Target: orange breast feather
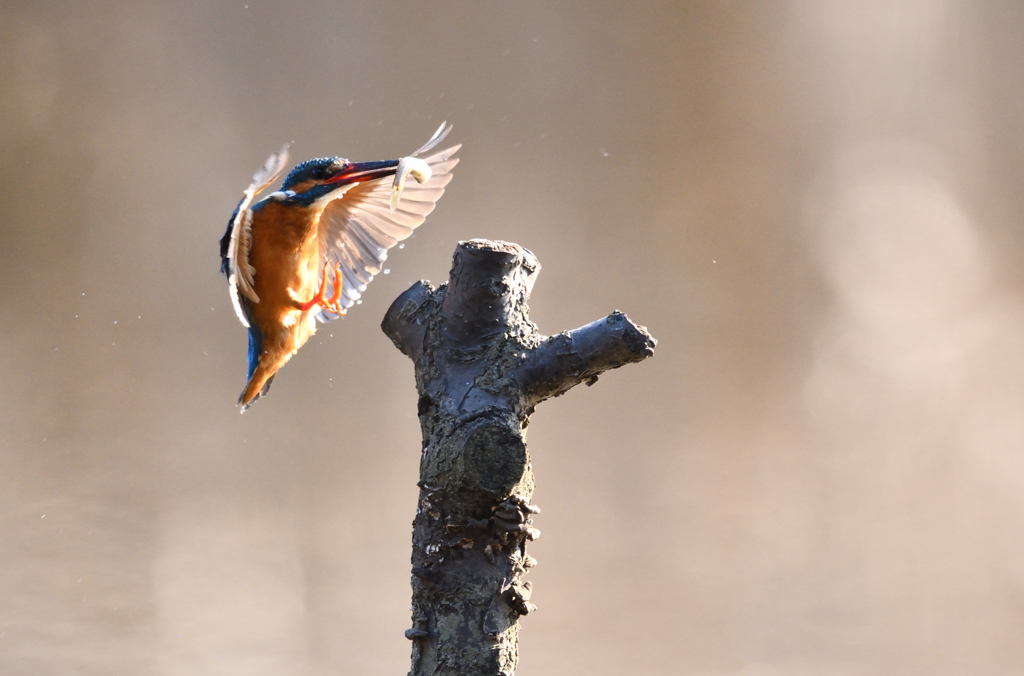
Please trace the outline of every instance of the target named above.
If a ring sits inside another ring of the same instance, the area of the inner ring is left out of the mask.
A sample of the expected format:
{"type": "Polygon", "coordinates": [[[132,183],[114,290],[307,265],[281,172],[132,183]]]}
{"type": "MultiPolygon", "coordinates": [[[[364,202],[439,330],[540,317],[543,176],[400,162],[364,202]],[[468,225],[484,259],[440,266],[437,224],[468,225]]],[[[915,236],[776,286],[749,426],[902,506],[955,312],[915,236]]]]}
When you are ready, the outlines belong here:
{"type": "Polygon", "coordinates": [[[249,306],[254,318],[260,327],[281,325],[294,310],[294,305],[289,289],[301,298],[310,297],[318,286],[319,256],[316,234],[316,223],[319,214],[313,210],[271,202],[254,213],[252,229],[252,244],[249,257],[250,264],[255,268],[254,288],[261,302],[249,306]]]}

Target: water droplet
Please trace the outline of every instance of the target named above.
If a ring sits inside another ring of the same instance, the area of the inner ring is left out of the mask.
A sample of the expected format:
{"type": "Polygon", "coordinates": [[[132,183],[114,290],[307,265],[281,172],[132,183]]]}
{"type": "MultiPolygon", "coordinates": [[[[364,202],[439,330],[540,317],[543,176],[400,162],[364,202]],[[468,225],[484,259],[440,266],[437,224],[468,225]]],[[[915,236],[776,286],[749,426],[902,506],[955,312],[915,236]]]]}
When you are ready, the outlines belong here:
{"type": "Polygon", "coordinates": [[[400,249],[404,249],[405,244],[404,243],[400,243],[398,248],[400,249]]]}
{"type": "Polygon", "coordinates": [[[386,275],[389,275],[390,273],[390,269],[384,269],[383,273],[386,275]]]}
{"type": "Polygon", "coordinates": [[[609,152],[604,148],[603,147],[599,149],[599,151],[604,157],[608,157],[609,156],[609,152]]]}
{"type": "Polygon", "coordinates": [[[356,303],[357,305],[361,305],[362,304],[362,300],[357,300],[356,303]]]}

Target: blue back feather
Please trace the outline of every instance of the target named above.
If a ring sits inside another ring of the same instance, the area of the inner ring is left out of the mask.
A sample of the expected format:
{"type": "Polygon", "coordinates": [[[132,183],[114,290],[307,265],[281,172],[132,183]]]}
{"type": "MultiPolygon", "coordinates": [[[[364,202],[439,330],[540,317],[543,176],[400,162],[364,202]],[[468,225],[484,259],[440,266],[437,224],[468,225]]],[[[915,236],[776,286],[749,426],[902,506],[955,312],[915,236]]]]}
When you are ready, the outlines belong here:
{"type": "Polygon", "coordinates": [[[262,353],[262,337],[258,327],[252,322],[248,330],[249,343],[248,341],[248,379],[251,379],[259,363],[259,358],[262,353]]]}
{"type": "Polygon", "coordinates": [[[232,225],[238,213],[242,200],[235,208],[230,218],[224,235],[220,241],[220,253],[222,262],[221,271],[226,277],[230,278],[230,266],[228,262],[228,251],[230,244],[232,225]]]}

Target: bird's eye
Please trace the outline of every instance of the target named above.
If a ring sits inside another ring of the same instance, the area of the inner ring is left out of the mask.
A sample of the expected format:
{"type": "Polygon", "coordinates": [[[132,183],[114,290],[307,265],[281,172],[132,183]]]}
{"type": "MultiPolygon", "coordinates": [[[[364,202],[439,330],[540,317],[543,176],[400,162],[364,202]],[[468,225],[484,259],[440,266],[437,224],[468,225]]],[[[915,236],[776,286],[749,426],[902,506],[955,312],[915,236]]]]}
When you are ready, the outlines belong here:
{"type": "Polygon", "coordinates": [[[326,170],[322,167],[316,167],[311,172],[311,177],[317,180],[321,180],[326,178],[326,170]]]}

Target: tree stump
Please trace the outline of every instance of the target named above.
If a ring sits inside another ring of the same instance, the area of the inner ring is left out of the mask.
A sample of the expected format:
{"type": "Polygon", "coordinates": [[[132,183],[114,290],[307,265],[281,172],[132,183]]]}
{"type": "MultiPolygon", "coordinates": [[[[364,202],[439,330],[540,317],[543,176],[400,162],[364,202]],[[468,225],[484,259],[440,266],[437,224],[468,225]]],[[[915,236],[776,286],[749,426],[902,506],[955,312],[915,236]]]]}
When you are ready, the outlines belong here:
{"type": "Polygon", "coordinates": [[[544,338],[529,318],[527,301],[540,266],[533,253],[513,243],[473,240],[458,243],[448,283],[435,289],[426,281],[417,282],[393,302],[382,323],[383,332],[414,362],[422,437],[418,508],[413,524],[413,626],[405,634],[413,643],[411,676],[511,676],[517,664],[518,618],[536,609],[530,601],[532,585],[522,577],[537,562],[527,554],[527,543],[540,535],[530,518],[540,510],[530,503],[535,483],[524,438],[530,416],[539,402],[563,393],[581,382],[592,386],[602,372],[652,356],[656,340],[618,311],[576,330],[544,338]]]}

